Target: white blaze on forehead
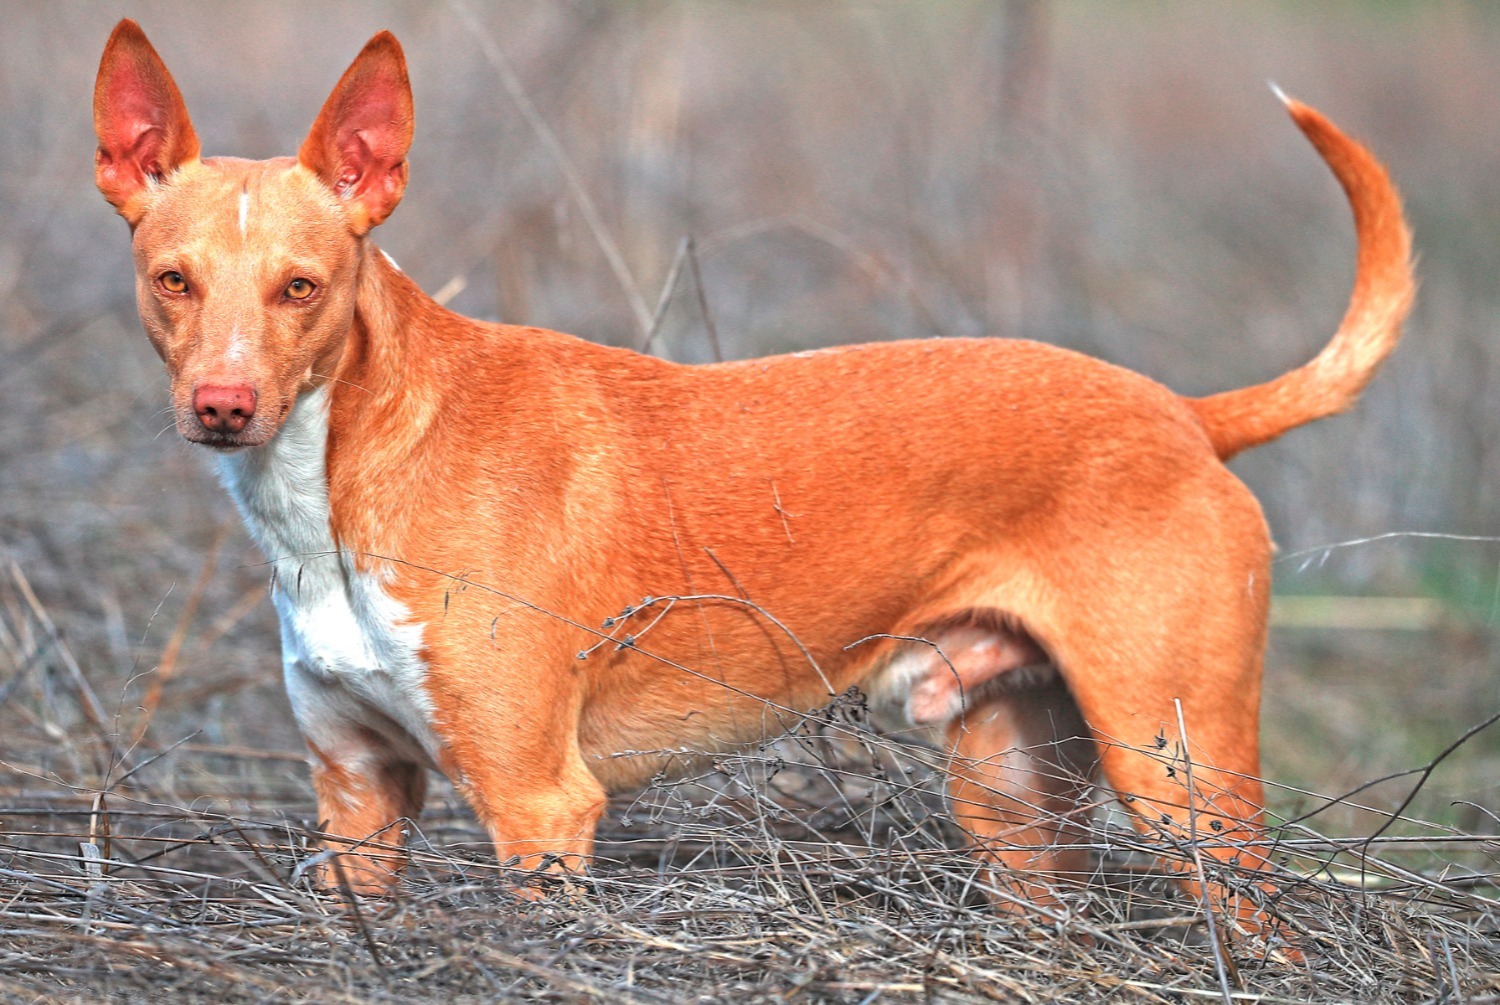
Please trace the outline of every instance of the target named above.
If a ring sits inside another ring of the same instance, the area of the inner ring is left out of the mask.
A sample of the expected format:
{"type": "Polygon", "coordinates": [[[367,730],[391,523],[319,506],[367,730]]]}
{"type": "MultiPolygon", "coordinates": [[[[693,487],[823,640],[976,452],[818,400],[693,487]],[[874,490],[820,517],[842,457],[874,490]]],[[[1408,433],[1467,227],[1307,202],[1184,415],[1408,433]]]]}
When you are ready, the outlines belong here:
{"type": "Polygon", "coordinates": [[[241,235],[245,236],[247,232],[249,205],[250,197],[248,191],[242,191],[239,196],[238,211],[238,224],[241,235]]]}
{"type": "Polygon", "coordinates": [[[240,328],[237,323],[231,332],[226,350],[224,354],[226,361],[237,363],[248,357],[248,350],[245,339],[241,332],[240,328]]]}

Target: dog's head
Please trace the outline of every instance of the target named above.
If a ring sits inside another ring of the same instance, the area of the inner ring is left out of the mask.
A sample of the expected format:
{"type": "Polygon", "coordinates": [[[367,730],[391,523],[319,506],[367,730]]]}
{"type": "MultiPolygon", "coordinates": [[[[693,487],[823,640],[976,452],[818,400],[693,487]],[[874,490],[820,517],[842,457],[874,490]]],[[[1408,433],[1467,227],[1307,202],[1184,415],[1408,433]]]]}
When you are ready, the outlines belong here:
{"type": "Polygon", "coordinates": [[[138,25],[126,19],[116,27],[105,47],[95,87],[96,184],[132,228],[139,311],[147,334],[167,366],[177,427],[185,439],[223,449],[264,444],[275,434],[301,391],[331,378],[354,318],[358,277],[369,231],[390,215],[404,192],[413,122],[412,101],[403,53],[395,37],[385,31],[371,39],[336,85],[295,158],[249,161],[232,158],[199,159],[200,145],[178,88],[138,25]]]}

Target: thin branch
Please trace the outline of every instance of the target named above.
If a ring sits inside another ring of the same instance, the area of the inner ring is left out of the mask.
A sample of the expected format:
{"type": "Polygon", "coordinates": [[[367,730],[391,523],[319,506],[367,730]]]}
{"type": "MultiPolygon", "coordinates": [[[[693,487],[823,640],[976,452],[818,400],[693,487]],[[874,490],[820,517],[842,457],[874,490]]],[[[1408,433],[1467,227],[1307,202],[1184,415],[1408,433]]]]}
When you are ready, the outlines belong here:
{"type": "Polygon", "coordinates": [[[586,224],[604,256],[626,298],[641,336],[645,338],[652,330],[652,312],[648,309],[637,282],[631,273],[617,244],[609,233],[575,165],[560,141],[531,100],[505,53],[476,15],[463,0],[449,0],[449,6],[470,31],[487,60],[497,72],[506,91],[560,170],[586,224]]]}

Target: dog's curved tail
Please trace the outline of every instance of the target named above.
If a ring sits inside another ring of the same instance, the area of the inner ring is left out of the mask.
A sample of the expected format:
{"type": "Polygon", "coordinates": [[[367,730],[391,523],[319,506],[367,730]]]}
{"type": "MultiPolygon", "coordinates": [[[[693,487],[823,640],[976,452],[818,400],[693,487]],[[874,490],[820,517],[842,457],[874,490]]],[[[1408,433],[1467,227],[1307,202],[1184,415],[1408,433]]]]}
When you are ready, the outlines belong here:
{"type": "Polygon", "coordinates": [[[1314,109],[1278,92],[1291,116],[1324,159],[1346,192],[1353,214],[1358,244],[1356,276],[1345,316],[1330,342],[1312,361],[1269,382],[1188,401],[1204,427],[1218,456],[1226,460],[1239,452],[1272,440],[1299,425],[1346,410],[1357,398],[1387,355],[1394,349],[1415,294],[1410,235],[1395,187],[1376,158],[1314,109]]]}

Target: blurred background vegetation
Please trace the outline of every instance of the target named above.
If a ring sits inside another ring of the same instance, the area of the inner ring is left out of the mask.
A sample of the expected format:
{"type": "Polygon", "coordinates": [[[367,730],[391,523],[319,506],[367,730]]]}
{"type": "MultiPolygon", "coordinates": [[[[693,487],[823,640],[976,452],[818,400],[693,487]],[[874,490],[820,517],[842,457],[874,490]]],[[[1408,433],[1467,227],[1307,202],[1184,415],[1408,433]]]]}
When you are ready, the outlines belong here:
{"type": "MultiPolygon", "coordinates": [[[[1277,591],[1316,599],[1283,607],[1268,666],[1267,775],[1328,794],[1422,763],[1499,706],[1493,638],[1500,607],[1500,544],[1399,536],[1329,551],[1328,544],[1412,531],[1481,537],[1500,532],[1500,413],[1490,401],[1500,364],[1495,275],[1500,229],[1500,8],[1483,3],[963,2],[298,3],[6,2],[0,41],[0,736],[65,738],[80,727],[143,736],[145,750],[179,741],[295,751],[299,744],[282,694],[265,570],[204,462],[171,429],[164,378],[135,318],[128,232],[93,188],[90,94],[101,45],[119,16],[138,18],[181,85],[207,152],[259,157],[293,152],[337,76],[374,30],[392,28],[406,47],[419,111],[409,189],[377,239],[422,286],[467,315],[553,327],[607,343],[639,345],[686,237],[697,268],[680,268],[651,351],[689,362],[723,355],[741,357],[833,343],[924,336],[1018,336],[1073,346],[1197,395],[1268,378],[1310,357],[1337,325],[1352,274],[1353,240],[1342,195],[1265,85],[1272,80],[1366,140],[1387,162],[1406,195],[1421,254],[1422,294],[1405,342],[1353,413],[1299,431],[1234,463],[1262,501],[1282,552],[1277,591]],[[1398,598],[1385,608],[1322,602],[1327,595],[1398,598]]],[[[1494,832],[1500,741],[1491,729],[1460,749],[1429,781],[1418,810],[1466,829],[1494,832]]],[[[66,773],[44,743],[21,754],[0,737],[12,791],[66,773]]],[[[1409,778],[1363,794],[1376,807],[1399,803],[1409,778]]],[[[1378,819],[1343,810],[1333,828],[1371,829],[1378,819]]],[[[1281,792],[1288,814],[1317,801],[1281,792]]]]}

